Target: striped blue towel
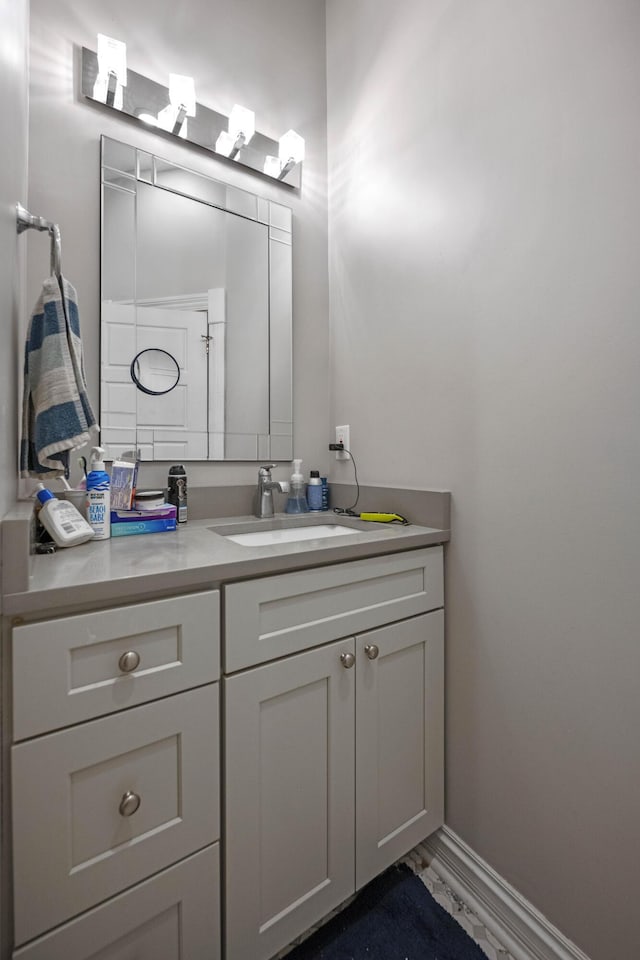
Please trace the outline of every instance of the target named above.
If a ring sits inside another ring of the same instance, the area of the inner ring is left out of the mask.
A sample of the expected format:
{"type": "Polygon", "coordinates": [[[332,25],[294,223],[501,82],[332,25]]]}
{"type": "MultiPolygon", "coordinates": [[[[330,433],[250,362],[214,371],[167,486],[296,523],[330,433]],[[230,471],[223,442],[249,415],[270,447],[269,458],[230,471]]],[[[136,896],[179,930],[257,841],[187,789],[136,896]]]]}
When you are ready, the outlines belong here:
{"type": "Polygon", "coordinates": [[[20,455],[20,477],[54,477],[68,474],[69,451],[97,440],[99,430],[88,399],[82,355],[76,290],[63,277],[50,276],[44,283],[42,291],[31,317],[25,348],[24,382],[20,455]]]}

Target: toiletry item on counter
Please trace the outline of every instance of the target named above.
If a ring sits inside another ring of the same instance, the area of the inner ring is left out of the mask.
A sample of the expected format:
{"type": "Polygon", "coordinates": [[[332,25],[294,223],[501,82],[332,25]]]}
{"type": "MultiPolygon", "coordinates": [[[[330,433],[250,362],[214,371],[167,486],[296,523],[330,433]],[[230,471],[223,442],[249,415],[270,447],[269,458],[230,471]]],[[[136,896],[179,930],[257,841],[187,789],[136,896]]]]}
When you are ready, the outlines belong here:
{"type": "Polygon", "coordinates": [[[123,510],[111,511],[111,528],[112,536],[116,537],[176,530],[176,520],[177,508],[172,504],[163,503],[161,506],[143,510],[123,510]]]}
{"type": "Polygon", "coordinates": [[[330,504],[330,495],[328,479],[325,477],[321,477],[322,489],[322,511],[328,511],[330,504]]]}
{"type": "Polygon", "coordinates": [[[40,483],[36,496],[41,506],[38,516],[39,520],[59,547],[70,547],[93,539],[95,532],[70,501],[57,499],[54,494],[40,483]]]}
{"type": "Polygon", "coordinates": [[[318,512],[322,510],[322,481],[318,470],[310,470],[310,478],[307,487],[307,499],[310,512],[318,512]]]}
{"type": "Polygon", "coordinates": [[[58,495],[58,498],[69,502],[73,504],[83,518],[86,520],[87,516],[87,494],[85,489],[70,489],[61,491],[58,495]]]}
{"type": "Polygon", "coordinates": [[[84,519],[86,520],[86,508],[87,510],[86,499],[87,496],[83,478],[83,486],[80,490],[72,488],[64,476],[57,479],[64,489],[57,494],[58,499],[70,501],[73,504],[84,519]]]}
{"type": "Polygon", "coordinates": [[[168,480],[168,494],[167,498],[168,502],[176,507],[178,523],[183,523],[187,521],[187,476],[183,465],[174,465],[169,469],[168,480]]]}
{"type": "Polygon", "coordinates": [[[151,511],[159,507],[162,507],[165,503],[164,491],[160,490],[137,490],[133,507],[137,511],[151,511]]]}
{"type": "Polygon", "coordinates": [[[305,513],[309,511],[309,507],[307,502],[305,484],[303,475],[301,471],[302,459],[293,459],[294,470],[291,476],[290,487],[285,512],[291,514],[305,513]]]}
{"type": "Polygon", "coordinates": [[[112,464],[110,494],[110,506],[112,510],[127,510],[133,507],[136,491],[138,468],[138,463],[135,459],[129,460],[124,458],[114,460],[112,464]]]}
{"type": "Polygon", "coordinates": [[[94,539],[102,540],[110,538],[110,481],[109,476],[105,469],[104,456],[104,449],[100,447],[95,447],[91,449],[90,464],[91,469],[87,476],[87,519],[94,532],[94,539]]]}

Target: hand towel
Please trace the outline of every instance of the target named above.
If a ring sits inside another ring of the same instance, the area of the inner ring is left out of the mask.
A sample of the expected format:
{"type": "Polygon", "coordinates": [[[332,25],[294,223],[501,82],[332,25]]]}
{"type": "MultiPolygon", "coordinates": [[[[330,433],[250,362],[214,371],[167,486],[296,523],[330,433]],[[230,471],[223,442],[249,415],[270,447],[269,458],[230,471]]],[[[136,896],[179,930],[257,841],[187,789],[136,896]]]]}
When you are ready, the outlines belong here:
{"type": "Polygon", "coordinates": [[[20,454],[20,477],[54,477],[68,474],[69,451],[97,440],[99,431],[88,397],[83,363],[76,290],[64,277],[51,276],[44,282],[41,294],[32,313],[25,346],[24,381],[20,454]]]}

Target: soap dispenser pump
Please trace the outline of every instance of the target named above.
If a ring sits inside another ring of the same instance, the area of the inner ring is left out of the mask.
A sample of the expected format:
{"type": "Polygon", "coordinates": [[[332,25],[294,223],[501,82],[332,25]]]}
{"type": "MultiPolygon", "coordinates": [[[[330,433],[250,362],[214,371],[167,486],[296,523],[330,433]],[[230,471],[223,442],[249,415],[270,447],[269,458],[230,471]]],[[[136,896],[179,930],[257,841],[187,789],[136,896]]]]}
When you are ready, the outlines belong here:
{"type": "Polygon", "coordinates": [[[309,512],[309,508],[306,497],[306,491],[304,477],[301,469],[302,459],[293,459],[294,469],[292,473],[288,500],[286,506],[285,512],[289,514],[296,514],[309,512]]]}

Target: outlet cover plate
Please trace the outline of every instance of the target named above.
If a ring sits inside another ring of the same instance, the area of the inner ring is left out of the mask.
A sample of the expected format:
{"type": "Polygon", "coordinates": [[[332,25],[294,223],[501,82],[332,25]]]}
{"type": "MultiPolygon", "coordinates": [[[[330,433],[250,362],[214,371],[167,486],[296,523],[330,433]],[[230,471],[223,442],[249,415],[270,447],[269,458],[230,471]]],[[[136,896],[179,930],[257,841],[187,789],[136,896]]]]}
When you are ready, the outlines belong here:
{"type": "Polygon", "coordinates": [[[345,452],[346,450],[351,450],[350,443],[350,425],[343,425],[341,426],[336,426],[335,430],[336,434],[335,439],[335,443],[344,443],[345,450],[336,452],[336,460],[349,460],[349,455],[345,452]]]}

